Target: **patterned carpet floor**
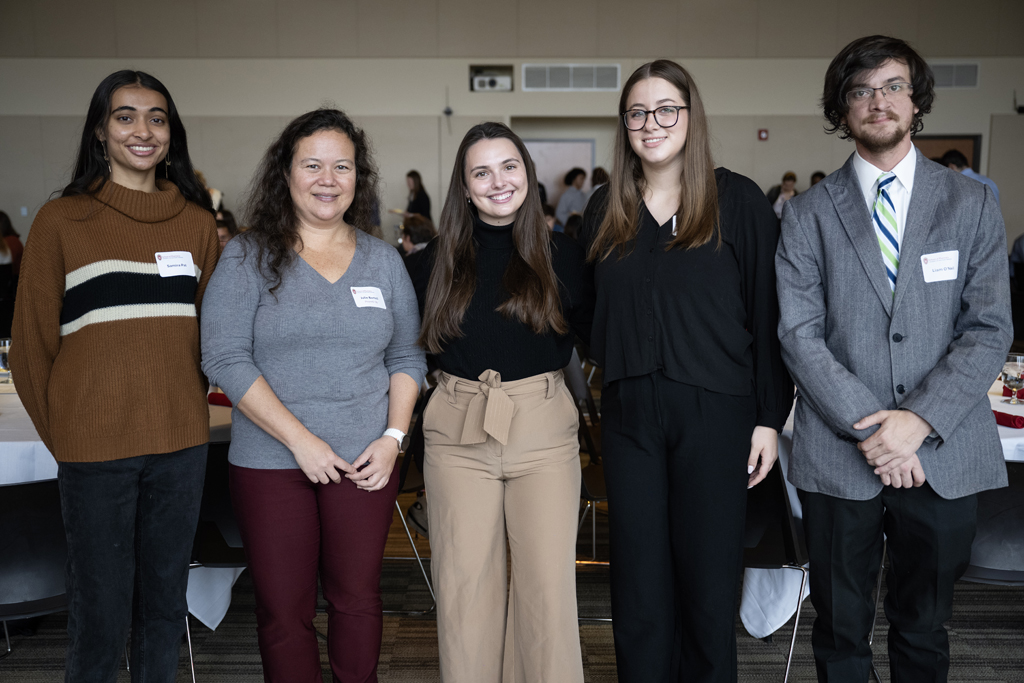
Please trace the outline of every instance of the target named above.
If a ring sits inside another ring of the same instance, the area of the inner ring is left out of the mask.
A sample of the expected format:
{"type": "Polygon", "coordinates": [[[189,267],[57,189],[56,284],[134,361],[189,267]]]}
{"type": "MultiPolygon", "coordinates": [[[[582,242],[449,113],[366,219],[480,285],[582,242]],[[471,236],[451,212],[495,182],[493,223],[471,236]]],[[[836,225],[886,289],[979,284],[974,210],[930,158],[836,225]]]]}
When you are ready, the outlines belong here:
{"type": "MultiPolygon", "coordinates": [[[[961,582],[957,585],[953,618],[948,625],[953,663],[950,680],[959,683],[1024,683],[1024,588],[1001,587],[961,582]]],[[[234,589],[231,610],[215,632],[191,620],[197,681],[201,683],[255,683],[263,679],[256,639],[253,590],[247,573],[243,573],[234,589]]],[[[428,683],[439,681],[436,623],[432,617],[386,616],[378,678],[383,683],[428,683]]],[[[66,614],[60,613],[16,626],[11,635],[13,653],[0,661],[0,680],[4,683],[52,683],[63,680],[63,659],[66,642],[66,614]]],[[[783,627],[769,644],[746,634],[737,617],[739,680],[743,682],[782,681],[792,622],[783,627]]],[[[382,580],[385,609],[423,609],[430,606],[431,599],[415,562],[388,559],[382,580]]],[[[582,623],[580,633],[586,682],[611,683],[617,680],[611,625],[606,623],[582,623]]],[[[579,567],[577,589],[581,616],[610,616],[607,567],[579,567]]],[[[810,641],[814,610],[807,600],[800,620],[791,681],[810,682],[815,680],[810,641]]],[[[412,555],[397,514],[386,552],[387,556],[412,555]]],[[[885,649],[886,623],[880,618],[875,643],[876,662],[883,681],[889,681],[885,649]]],[[[598,559],[607,558],[606,516],[598,514],[598,559]]],[[[183,647],[178,683],[191,682],[187,650],[183,647]]],[[[583,533],[578,548],[581,559],[591,554],[590,534],[583,533]]],[[[330,680],[324,643],[320,643],[325,680],[330,680]]],[[[421,552],[430,553],[426,539],[416,539],[421,552]]],[[[404,510],[414,501],[411,494],[400,498],[404,510]]],[[[318,615],[317,627],[326,631],[326,616],[318,615]]],[[[130,676],[124,670],[117,681],[127,683],[130,676]]]]}

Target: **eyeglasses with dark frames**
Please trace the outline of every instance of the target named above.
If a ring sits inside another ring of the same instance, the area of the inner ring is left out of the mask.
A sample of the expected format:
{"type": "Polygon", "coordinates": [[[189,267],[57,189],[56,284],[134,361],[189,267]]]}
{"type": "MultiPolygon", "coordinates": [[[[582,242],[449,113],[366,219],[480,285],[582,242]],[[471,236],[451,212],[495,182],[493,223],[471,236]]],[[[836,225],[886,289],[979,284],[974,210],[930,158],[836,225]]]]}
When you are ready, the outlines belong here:
{"type": "Polygon", "coordinates": [[[913,88],[912,84],[905,82],[893,82],[877,88],[864,87],[846,92],[846,101],[848,106],[866,103],[873,100],[875,91],[881,92],[884,98],[889,99],[890,95],[896,99],[911,95],[913,88]]]}
{"type": "Polygon", "coordinates": [[[645,110],[637,108],[628,110],[622,114],[623,121],[626,128],[633,131],[637,131],[643,129],[646,124],[648,116],[653,114],[656,124],[663,128],[673,127],[678,121],[679,111],[689,109],[689,106],[666,105],[652,110],[645,110]]]}

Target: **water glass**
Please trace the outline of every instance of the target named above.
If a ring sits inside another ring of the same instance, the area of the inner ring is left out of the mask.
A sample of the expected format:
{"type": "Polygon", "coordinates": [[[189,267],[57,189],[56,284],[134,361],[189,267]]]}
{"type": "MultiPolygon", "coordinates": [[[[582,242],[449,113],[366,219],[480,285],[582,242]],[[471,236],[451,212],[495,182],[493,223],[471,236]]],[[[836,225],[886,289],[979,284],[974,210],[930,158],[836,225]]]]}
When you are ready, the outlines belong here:
{"type": "Polygon", "coordinates": [[[1017,392],[1024,387],[1024,355],[1009,354],[1001,372],[1001,378],[1005,387],[1009,388],[1012,392],[1010,397],[1001,401],[1013,405],[1018,405],[1024,402],[1017,399],[1017,392]]]}

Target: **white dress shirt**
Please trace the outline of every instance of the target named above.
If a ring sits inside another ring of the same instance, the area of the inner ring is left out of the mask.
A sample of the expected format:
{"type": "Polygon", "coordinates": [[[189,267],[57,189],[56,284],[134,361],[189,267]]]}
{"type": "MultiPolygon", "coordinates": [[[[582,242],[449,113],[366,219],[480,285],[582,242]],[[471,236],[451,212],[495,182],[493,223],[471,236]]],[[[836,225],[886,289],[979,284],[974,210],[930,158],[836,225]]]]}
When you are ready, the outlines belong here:
{"type": "MultiPolygon", "coordinates": [[[[894,214],[898,221],[898,230],[897,241],[901,248],[906,225],[908,209],[911,197],[916,166],[916,148],[912,145],[909,152],[892,170],[897,178],[888,186],[887,191],[895,210],[894,214]]],[[[873,213],[878,191],[878,177],[885,172],[862,158],[856,151],[854,157],[854,166],[862,193],[867,206],[869,216],[873,213]]]]}

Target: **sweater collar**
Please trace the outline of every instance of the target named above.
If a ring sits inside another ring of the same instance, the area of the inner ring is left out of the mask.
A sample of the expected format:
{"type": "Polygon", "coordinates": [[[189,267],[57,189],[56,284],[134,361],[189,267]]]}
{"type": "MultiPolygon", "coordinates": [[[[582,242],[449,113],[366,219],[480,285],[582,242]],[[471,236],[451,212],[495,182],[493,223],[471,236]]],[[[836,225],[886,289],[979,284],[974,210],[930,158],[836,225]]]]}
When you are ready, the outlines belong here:
{"type": "Polygon", "coordinates": [[[176,186],[170,181],[159,179],[156,181],[158,192],[150,193],[130,189],[107,180],[99,190],[93,195],[95,199],[115,210],[136,221],[144,223],[155,223],[171,220],[183,211],[187,202],[176,186]]]}
{"type": "Polygon", "coordinates": [[[513,234],[514,222],[504,226],[493,226],[484,222],[474,213],[473,223],[474,227],[473,231],[474,237],[477,243],[481,248],[505,250],[510,250],[514,247],[513,234]]]}

